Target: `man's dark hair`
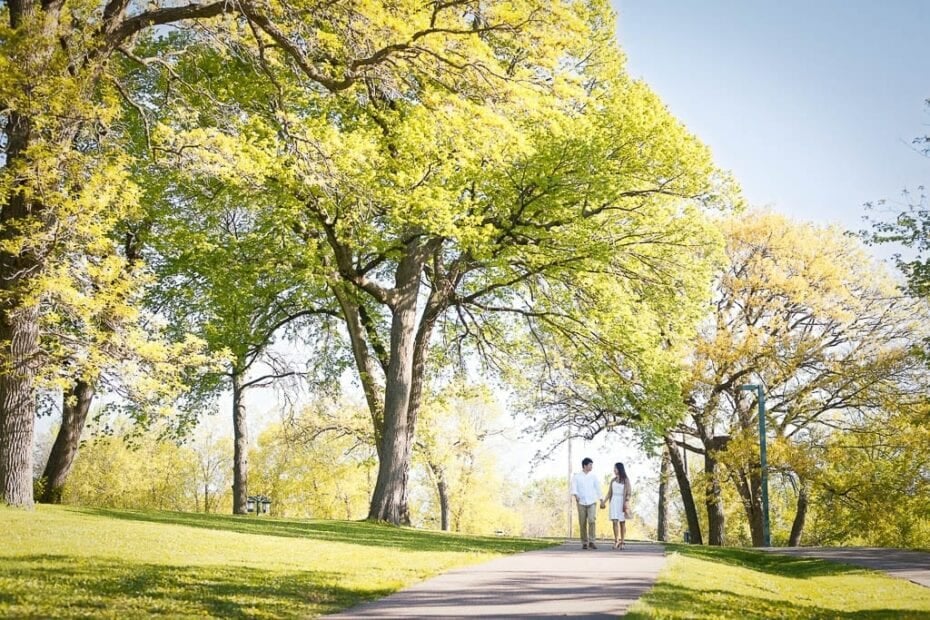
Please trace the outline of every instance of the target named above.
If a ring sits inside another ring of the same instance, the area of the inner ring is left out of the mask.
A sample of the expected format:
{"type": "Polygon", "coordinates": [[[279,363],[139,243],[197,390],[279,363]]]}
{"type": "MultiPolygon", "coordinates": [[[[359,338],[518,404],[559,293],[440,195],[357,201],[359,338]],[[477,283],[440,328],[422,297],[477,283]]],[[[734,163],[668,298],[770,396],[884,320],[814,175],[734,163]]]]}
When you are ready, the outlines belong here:
{"type": "Polygon", "coordinates": [[[582,465],[583,467],[593,463],[593,459],[587,457],[582,460],[582,465]]]}

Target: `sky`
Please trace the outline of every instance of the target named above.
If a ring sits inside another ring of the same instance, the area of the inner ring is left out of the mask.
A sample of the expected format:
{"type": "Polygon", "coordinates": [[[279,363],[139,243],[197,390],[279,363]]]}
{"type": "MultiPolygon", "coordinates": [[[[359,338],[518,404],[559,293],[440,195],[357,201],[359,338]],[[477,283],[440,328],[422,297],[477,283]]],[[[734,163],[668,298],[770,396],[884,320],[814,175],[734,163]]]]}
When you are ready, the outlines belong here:
{"type": "Polygon", "coordinates": [[[930,160],[915,152],[909,141],[930,131],[930,115],[924,103],[930,96],[930,1],[789,0],[779,2],[612,0],[618,16],[618,39],[626,54],[630,74],[646,81],[689,129],[710,146],[718,164],[734,173],[750,203],[803,219],[838,224],[856,230],[861,229],[864,203],[884,198],[899,199],[901,190],[930,182],[930,160]]]}

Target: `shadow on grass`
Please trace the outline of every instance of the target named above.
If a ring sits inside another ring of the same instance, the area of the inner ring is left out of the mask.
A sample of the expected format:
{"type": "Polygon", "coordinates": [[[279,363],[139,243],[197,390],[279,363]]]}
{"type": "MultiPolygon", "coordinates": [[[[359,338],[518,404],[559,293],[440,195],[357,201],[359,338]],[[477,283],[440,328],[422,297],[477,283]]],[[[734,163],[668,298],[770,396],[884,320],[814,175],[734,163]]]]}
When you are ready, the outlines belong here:
{"type": "Polygon", "coordinates": [[[6,558],[0,565],[0,617],[66,618],[95,616],[116,617],[138,617],[161,616],[178,617],[267,618],[300,617],[332,612],[388,594],[391,590],[375,589],[348,589],[337,584],[332,574],[316,571],[266,571],[252,568],[216,566],[172,566],[127,562],[109,559],[48,555],[31,555],[6,558]]]}
{"type": "Polygon", "coordinates": [[[628,620],[645,620],[657,617],[692,618],[747,618],[838,619],[894,619],[907,618],[911,619],[930,618],[930,613],[918,610],[899,609],[872,609],[852,611],[844,611],[821,607],[794,600],[773,600],[743,595],[721,590],[695,590],[660,582],[642,598],[656,611],[656,615],[637,612],[629,613],[623,617],[628,620]]]}
{"type": "Polygon", "coordinates": [[[676,552],[684,556],[731,565],[782,577],[803,579],[820,576],[839,575],[865,572],[862,568],[814,558],[784,556],[760,551],[738,548],[672,544],[667,544],[667,550],[676,552]]]}
{"type": "Polygon", "coordinates": [[[364,521],[324,521],[268,518],[242,515],[210,515],[193,513],[134,511],[94,508],[70,507],[76,512],[116,519],[177,525],[258,535],[276,536],[395,548],[418,551],[443,552],[509,553],[547,548],[553,544],[542,540],[499,537],[463,536],[427,530],[420,530],[364,521]]]}

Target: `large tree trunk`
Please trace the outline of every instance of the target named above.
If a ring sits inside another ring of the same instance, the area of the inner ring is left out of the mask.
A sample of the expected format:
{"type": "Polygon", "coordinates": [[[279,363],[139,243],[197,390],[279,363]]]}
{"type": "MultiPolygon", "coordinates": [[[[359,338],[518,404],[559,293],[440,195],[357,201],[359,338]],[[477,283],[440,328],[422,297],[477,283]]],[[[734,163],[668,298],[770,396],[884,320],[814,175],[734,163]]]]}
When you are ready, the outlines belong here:
{"type": "Polygon", "coordinates": [[[249,443],[246,410],[244,399],[243,377],[240,371],[234,371],[232,375],[233,399],[234,460],[233,479],[233,514],[247,514],[248,484],[248,453],[249,443]]]}
{"type": "Polygon", "coordinates": [[[667,448],[663,450],[660,466],[658,498],[657,537],[658,541],[668,542],[668,493],[669,471],[670,461],[667,448]]]}
{"type": "Polygon", "coordinates": [[[413,369],[417,313],[417,295],[422,267],[422,259],[415,247],[399,263],[396,274],[396,296],[392,309],[392,319],[390,335],[390,356],[385,375],[384,413],[378,475],[370,506],[369,519],[384,521],[396,524],[409,524],[409,512],[407,508],[407,482],[413,442],[413,430],[409,426],[411,388],[414,380],[413,369]]]}
{"type": "Polygon", "coordinates": [[[33,508],[33,456],[34,424],[36,412],[35,374],[38,355],[38,306],[21,306],[17,308],[4,308],[0,316],[0,360],[6,368],[0,374],[0,491],[4,503],[14,506],[33,508]]]}
{"type": "MultiPolygon", "coordinates": [[[[0,248],[0,382],[0,495],[0,501],[10,505],[32,508],[33,504],[33,446],[36,409],[35,375],[39,360],[39,307],[28,291],[28,280],[38,274],[40,264],[32,250],[13,252],[0,248]]],[[[0,205],[0,241],[15,243],[27,232],[32,219],[40,216],[43,206],[30,202],[24,189],[14,187],[6,204],[0,205]]],[[[9,114],[4,130],[6,146],[6,166],[23,158],[31,140],[32,124],[29,118],[14,111],[9,114]]],[[[24,15],[37,9],[37,2],[21,1],[9,5],[11,27],[16,28],[24,15]]]]}
{"type": "Polygon", "coordinates": [[[91,404],[95,394],[95,387],[88,381],[78,379],[64,395],[62,409],[62,422],[51,451],[42,477],[44,483],[39,501],[45,503],[60,503],[64,486],[78,451],[81,436],[91,404]]]}
{"type": "Polygon", "coordinates": [[[808,492],[808,483],[800,479],[798,491],[798,497],[796,513],[792,526],[788,542],[788,546],[793,547],[799,546],[806,520],[809,499],[808,492]]]}
{"type": "Polygon", "coordinates": [[[685,465],[677,446],[671,436],[666,436],[665,441],[671,463],[675,472],[685,511],[689,530],[691,544],[702,544],[703,540],[697,512],[690,483],[685,470],[685,465]]]}
{"type": "Polygon", "coordinates": [[[748,474],[744,471],[740,472],[736,480],[736,486],[741,498],[750,528],[752,543],[753,547],[764,547],[763,516],[761,497],[761,479],[757,462],[756,469],[748,474]]]}
{"type": "Polygon", "coordinates": [[[705,473],[707,481],[707,487],[705,497],[705,502],[708,518],[708,545],[724,546],[725,530],[725,516],[723,505],[716,452],[723,448],[728,437],[715,437],[705,448],[705,473]]]}
{"type": "MultiPolygon", "coordinates": [[[[417,421],[422,401],[423,387],[426,369],[426,360],[429,349],[429,340],[437,319],[446,306],[447,301],[455,282],[456,274],[450,274],[447,278],[433,288],[427,302],[421,318],[414,345],[412,368],[412,378],[407,417],[407,431],[409,444],[414,446],[417,421]]],[[[410,523],[409,507],[405,493],[403,505],[401,510],[403,522],[410,523]]],[[[446,513],[443,530],[448,530],[448,497],[446,497],[446,513]]],[[[439,472],[443,475],[436,477],[446,486],[444,472],[439,472]]],[[[443,490],[439,490],[441,504],[443,490]]]]}

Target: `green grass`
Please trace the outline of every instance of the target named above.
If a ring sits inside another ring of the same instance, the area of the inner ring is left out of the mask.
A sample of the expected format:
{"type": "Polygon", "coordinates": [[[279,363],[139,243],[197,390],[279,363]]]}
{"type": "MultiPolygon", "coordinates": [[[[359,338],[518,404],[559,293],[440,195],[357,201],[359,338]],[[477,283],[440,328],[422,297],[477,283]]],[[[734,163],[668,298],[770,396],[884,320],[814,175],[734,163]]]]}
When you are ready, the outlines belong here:
{"type": "Polygon", "coordinates": [[[33,513],[0,507],[0,617],[37,618],[108,617],[119,618],[147,616],[249,618],[305,617],[336,611],[386,594],[454,567],[485,561],[502,554],[547,547],[550,543],[524,539],[460,536],[363,522],[291,520],[178,513],[125,511],[39,506],[33,513]]]}
{"type": "Polygon", "coordinates": [[[668,545],[667,550],[672,554],[655,587],[637,602],[626,617],[633,620],[661,618],[796,618],[930,618],[930,589],[865,569],[815,559],[791,557],[743,549],[668,545]]]}

